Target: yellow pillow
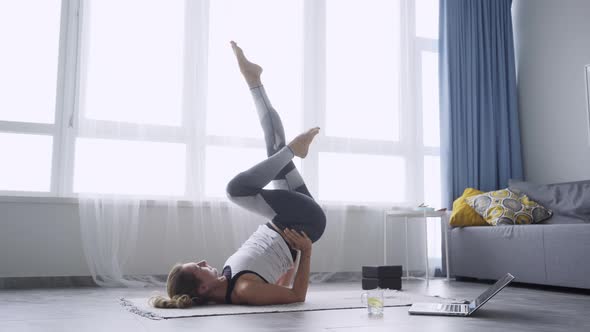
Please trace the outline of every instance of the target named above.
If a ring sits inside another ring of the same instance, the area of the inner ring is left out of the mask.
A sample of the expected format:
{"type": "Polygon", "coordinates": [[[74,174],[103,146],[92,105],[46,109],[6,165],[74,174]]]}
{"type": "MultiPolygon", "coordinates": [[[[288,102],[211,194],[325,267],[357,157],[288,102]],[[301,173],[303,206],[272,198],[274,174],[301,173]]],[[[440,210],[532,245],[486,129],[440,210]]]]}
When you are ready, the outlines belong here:
{"type": "Polygon", "coordinates": [[[552,211],[531,200],[525,195],[519,195],[507,189],[500,190],[489,192],[467,198],[466,202],[491,225],[505,225],[528,224],[537,223],[551,217],[552,211]]]}
{"type": "Polygon", "coordinates": [[[488,226],[488,224],[481,215],[480,215],[470,206],[466,203],[466,198],[478,195],[483,194],[483,192],[473,188],[466,188],[461,197],[457,198],[453,203],[453,209],[450,221],[450,226],[488,226]]]}

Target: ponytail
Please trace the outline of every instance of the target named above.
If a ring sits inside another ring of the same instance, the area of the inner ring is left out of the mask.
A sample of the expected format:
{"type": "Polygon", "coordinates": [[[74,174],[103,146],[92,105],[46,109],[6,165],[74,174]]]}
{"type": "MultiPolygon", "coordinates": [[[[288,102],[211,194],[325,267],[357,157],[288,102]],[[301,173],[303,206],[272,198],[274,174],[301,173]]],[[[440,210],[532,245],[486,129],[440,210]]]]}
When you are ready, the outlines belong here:
{"type": "Polygon", "coordinates": [[[166,298],[162,296],[155,296],[150,298],[148,302],[150,305],[156,308],[189,308],[193,306],[193,302],[189,296],[189,295],[184,294],[182,295],[175,295],[171,298],[166,298]]]}
{"type": "Polygon", "coordinates": [[[167,280],[167,291],[169,298],[164,297],[160,295],[151,297],[148,301],[148,304],[156,308],[189,308],[196,305],[201,305],[207,302],[203,298],[198,297],[195,291],[200,286],[200,281],[190,272],[183,271],[183,265],[179,263],[174,265],[169,273],[167,280]]]}

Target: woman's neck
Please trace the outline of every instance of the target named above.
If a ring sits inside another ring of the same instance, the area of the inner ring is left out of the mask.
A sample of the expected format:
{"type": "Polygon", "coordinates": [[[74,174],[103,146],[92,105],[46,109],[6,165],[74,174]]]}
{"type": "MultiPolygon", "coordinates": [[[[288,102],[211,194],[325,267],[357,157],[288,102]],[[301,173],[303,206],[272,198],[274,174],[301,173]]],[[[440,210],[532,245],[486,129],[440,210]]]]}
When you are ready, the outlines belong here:
{"type": "Polygon", "coordinates": [[[208,295],[208,297],[209,301],[214,302],[220,304],[224,304],[227,291],[229,284],[228,279],[223,276],[218,279],[218,284],[211,291],[208,295]]]}

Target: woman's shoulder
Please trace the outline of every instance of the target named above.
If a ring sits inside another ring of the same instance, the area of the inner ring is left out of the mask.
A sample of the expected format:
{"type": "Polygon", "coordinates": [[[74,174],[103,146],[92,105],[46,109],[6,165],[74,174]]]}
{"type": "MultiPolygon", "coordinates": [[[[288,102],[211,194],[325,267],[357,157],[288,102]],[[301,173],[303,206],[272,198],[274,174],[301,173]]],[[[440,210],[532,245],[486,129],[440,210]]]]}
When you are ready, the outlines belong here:
{"type": "Polygon", "coordinates": [[[242,275],[241,275],[239,279],[235,281],[234,291],[237,290],[243,290],[243,288],[247,287],[253,284],[263,283],[267,283],[267,282],[257,275],[253,273],[246,273],[242,275]]]}
{"type": "Polygon", "coordinates": [[[258,305],[283,304],[305,301],[305,297],[300,296],[290,288],[267,283],[263,280],[249,277],[243,280],[240,284],[232,293],[232,303],[247,305],[258,305]]]}
{"type": "Polygon", "coordinates": [[[231,295],[232,303],[239,304],[247,302],[247,294],[249,294],[248,290],[252,287],[262,283],[263,284],[267,282],[265,281],[255,274],[251,273],[245,273],[236,281],[231,295]]]}

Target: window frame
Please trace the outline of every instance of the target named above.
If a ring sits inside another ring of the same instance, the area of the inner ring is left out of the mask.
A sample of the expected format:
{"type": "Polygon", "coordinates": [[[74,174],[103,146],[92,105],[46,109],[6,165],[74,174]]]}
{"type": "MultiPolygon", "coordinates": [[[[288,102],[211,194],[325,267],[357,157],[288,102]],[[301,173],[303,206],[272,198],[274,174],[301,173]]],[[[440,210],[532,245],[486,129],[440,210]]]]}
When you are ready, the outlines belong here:
{"type": "MultiPolygon", "coordinates": [[[[77,197],[73,190],[74,153],[76,138],[110,138],[105,132],[114,122],[95,120],[85,120],[80,123],[78,118],[81,74],[84,0],[61,0],[61,11],[55,119],[53,124],[0,121],[0,132],[26,133],[53,136],[52,166],[49,192],[14,191],[0,190],[0,196],[77,197]],[[100,129],[96,135],[86,135],[86,121],[91,121],[100,129]]],[[[411,38],[406,58],[401,60],[411,66],[409,77],[403,77],[404,86],[411,90],[402,92],[407,106],[400,113],[400,138],[399,142],[334,137],[322,135],[301,165],[308,187],[314,196],[318,197],[319,154],[323,152],[344,152],[354,154],[373,154],[385,156],[400,156],[406,160],[406,177],[415,180],[406,185],[406,202],[363,202],[362,205],[385,205],[393,203],[411,203],[424,198],[424,156],[440,156],[440,147],[423,146],[423,132],[421,76],[422,72],[420,55],[422,51],[438,52],[438,40],[415,36],[415,4],[413,0],[401,0],[402,18],[409,20],[401,25],[409,28],[404,38],[411,38]]],[[[186,168],[195,171],[187,173],[185,196],[178,199],[182,201],[204,196],[204,154],[207,146],[264,148],[263,139],[208,135],[204,129],[206,113],[207,53],[199,50],[207,49],[209,29],[209,1],[185,1],[185,51],[184,90],[198,91],[194,94],[183,94],[182,128],[156,125],[150,126],[129,124],[122,127],[132,132],[138,127],[147,128],[147,138],[159,142],[172,142],[185,144],[187,149],[186,168]],[[206,78],[197,80],[198,75],[206,78]]],[[[326,0],[303,0],[303,75],[302,86],[303,128],[317,126],[326,127],[326,0]]],[[[213,197],[206,197],[207,202],[221,200],[213,197]]],[[[359,205],[359,202],[343,202],[352,205],[359,205]]],[[[321,200],[329,205],[334,202],[321,200]]],[[[145,199],[159,199],[151,196],[145,199]]]]}
{"type": "MultiPolygon", "coordinates": [[[[86,0],[72,0],[78,3],[78,30],[81,37],[77,38],[76,45],[77,54],[76,61],[77,70],[75,92],[75,106],[72,111],[70,120],[73,124],[70,137],[66,140],[70,150],[68,181],[66,188],[65,196],[72,197],[78,196],[73,189],[74,175],[75,149],[76,139],[80,138],[99,139],[114,139],[134,141],[170,143],[177,143],[186,145],[186,162],[185,169],[187,176],[185,186],[185,196],[178,196],[178,200],[185,200],[193,194],[197,179],[189,178],[190,172],[186,171],[191,167],[199,167],[195,161],[199,159],[197,154],[202,152],[196,148],[204,138],[196,128],[199,122],[193,113],[202,113],[191,111],[197,107],[204,109],[194,100],[203,98],[192,98],[190,94],[182,94],[181,112],[182,116],[180,126],[149,124],[140,124],[91,119],[84,117],[84,111],[80,106],[80,98],[83,94],[81,83],[85,74],[80,68],[84,68],[85,53],[87,49],[83,43],[88,34],[84,24],[86,0]],[[134,133],[138,132],[141,127],[142,134],[141,141],[134,133]],[[107,134],[115,130],[119,135],[114,137],[107,134]]],[[[183,91],[194,89],[197,85],[196,73],[203,70],[202,52],[196,52],[204,38],[194,38],[193,34],[198,34],[195,22],[203,22],[192,18],[203,17],[204,9],[208,9],[208,4],[197,3],[185,0],[184,27],[184,47],[185,51],[183,71],[183,91]]],[[[141,199],[169,199],[169,196],[157,195],[141,195],[141,199]]],[[[137,197],[132,194],[117,194],[117,196],[128,197],[137,197]]],[[[203,89],[198,89],[199,95],[203,89]]]]}
{"type": "MultiPolygon", "coordinates": [[[[318,197],[319,177],[319,154],[323,152],[343,152],[353,154],[372,154],[384,156],[401,156],[406,162],[406,178],[417,179],[406,186],[406,201],[400,202],[383,201],[363,203],[363,205],[385,205],[393,203],[405,205],[424,199],[424,156],[440,156],[440,147],[424,146],[423,141],[422,79],[421,52],[426,51],[438,53],[438,40],[417,36],[415,29],[416,8],[413,0],[400,0],[401,18],[408,20],[400,25],[409,28],[401,38],[410,38],[408,52],[403,52],[407,57],[400,60],[411,67],[409,77],[402,77],[402,89],[414,86],[413,90],[403,91],[400,96],[406,99],[404,103],[405,107],[400,111],[400,140],[396,142],[388,141],[326,136],[320,132],[322,139],[317,141],[316,146],[302,162],[308,187],[314,196],[318,197]]],[[[305,0],[304,13],[306,20],[304,24],[304,33],[305,63],[309,64],[304,70],[304,128],[309,128],[317,125],[326,128],[326,51],[325,47],[326,29],[326,0],[305,0]],[[307,49],[307,45],[311,45],[312,50],[307,49]]],[[[359,202],[343,202],[354,206],[359,202]]],[[[337,202],[322,200],[322,202],[336,203],[337,202]]]]}
{"type": "Polygon", "coordinates": [[[50,136],[52,140],[50,183],[49,191],[0,190],[0,196],[21,196],[44,197],[53,197],[63,194],[64,188],[64,181],[59,179],[64,179],[67,172],[64,168],[66,159],[64,145],[65,141],[64,136],[64,115],[67,108],[67,86],[72,76],[68,75],[70,64],[68,58],[71,54],[72,48],[71,41],[73,29],[68,28],[76,24],[77,18],[77,14],[76,1],[70,0],[63,0],[59,3],[61,7],[59,20],[60,24],[58,43],[58,57],[56,81],[56,96],[53,123],[42,123],[0,120],[0,132],[19,134],[26,134],[50,136]]]}

